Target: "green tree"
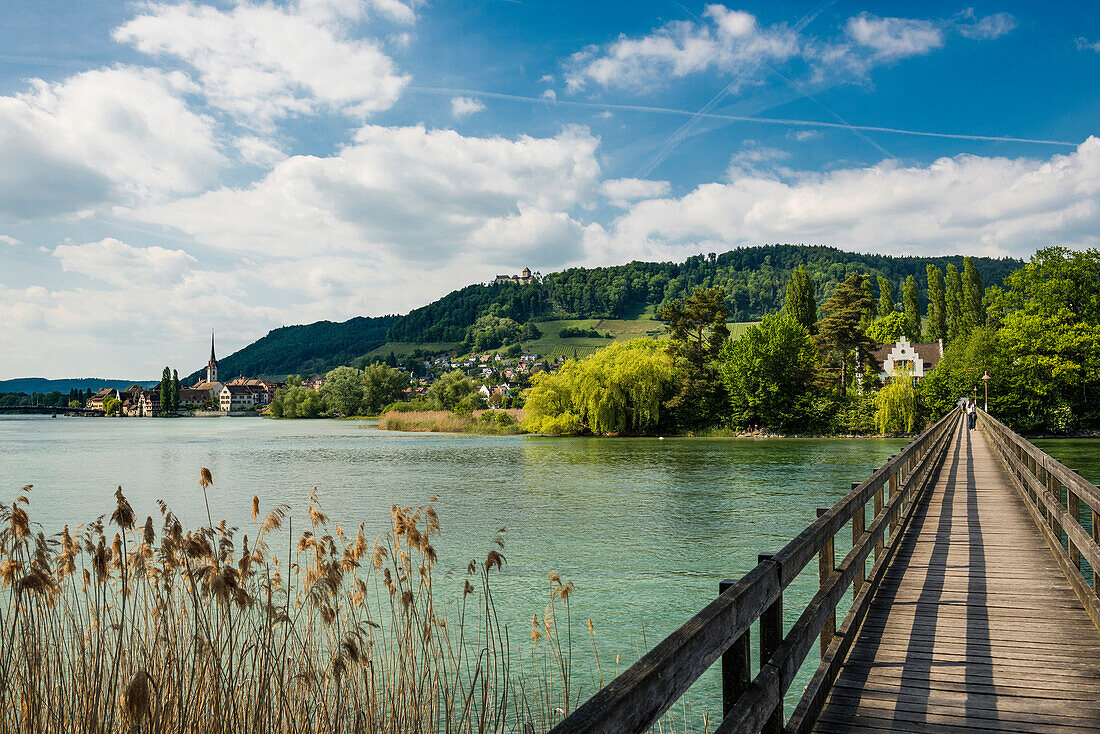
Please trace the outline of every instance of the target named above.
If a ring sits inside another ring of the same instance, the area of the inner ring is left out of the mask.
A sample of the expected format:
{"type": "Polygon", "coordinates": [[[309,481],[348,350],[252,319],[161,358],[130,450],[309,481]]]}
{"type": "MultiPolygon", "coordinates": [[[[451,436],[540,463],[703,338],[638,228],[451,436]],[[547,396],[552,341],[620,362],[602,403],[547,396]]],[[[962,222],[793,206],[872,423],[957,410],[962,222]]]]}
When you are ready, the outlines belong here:
{"type": "Polygon", "coordinates": [[[703,288],[699,287],[686,300],[674,299],[657,313],[670,333],[669,349],[679,376],[680,384],[676,395],[670,398],[669,406],[681,426],[701,426],[713,424],[724,411],[725,395],[715,362],[730,333],[726,322],[729,312],[725,302],[725,292],[720,288],[703,288]]]}
{"type": "Polygon", "coordinates": [[[822,307],[823,317],[818,323],[817,345],[826,357],[839,363],[839,389],[842,397],[847,395],[847,375],[849,366],[875,362],[872,353],[876,345],[871,341],[863,330],[862,323],[868,309],[873,308],[874,300],[863,287],[868,276],[858,273],[852,273],[838,287],[835,293],[822,307]]]}
{"type": "Polygon", "coordinates": [[[535,322],[531,321],[527,321],[523,326],[521,337],[522,341],[533,341],[541,338],[543,335],[535,322]]]}
{"type": "Polygon", "coordinates": [[[171,409],[171,372],[169,366],[164,366],[162,373],[162,377],[159,388],[159,409],[161,415],[168,415],[171,409]]]}
{"type": "Polygon", "coordinates": [[[346,416],[362,415],[363,400],[364,396],[362,373],[354,368],[346,366],[340,366],[327,373],[325,377],[325,383],[319,390],[326,406],[330,411],[346,416]]]}
{"type": "Polygon", "coordinates": [[[927,268],[928,296],[928,327],[926,338],[930,341],[934,341],[947,338],[947,326],[945,284],[943,274],[936,265],[928,264],[927,268]]]}
{"type": "Polygon", "coordinates": [[[443,409],[452,410],[464,399],[477,392],[477,386],[471,378],[459,370],[455,370],[441,376],[429,387],[427,396],[431,402],[443,409]]]}
{"type": "Polygon", "coordinates": [[[865,305],[862,317],[864,329],[866,328],[875,320],[876,313],[873,280],[870,275],[866,275],[863,281],[862,286],[866,297],[864,301],[865,305]]]}
{"type": "Polygon", "coordinates": [[[324,411],[324,401],[319,391],[288,384],[280,388],[270,406],[270,414],[276,418],[316,418],[324,411]]]}
{"type": "Polygon", "coordinates": [[[815,346],[808,330],[789,316],[772,314],[764,317],[761,323],[751,327],[736,341],[728,341],[722,350],[719,369],[729,397],[732,423],[739,426],[762,425],[785,432],[806,425],[813,398],[812,384],[817,358],[815,346]]]}
{"type": "Polygon", "coordinates": [[[180,390],[181,386],[178,376],[177,370],[173,369],[172,371],[171,384],[171,393],[170,408],[173,413],[177,412],[179,410],[180,402],[180,390]]]}
{"type": "Polygon", "coordinates": [[[946,268],[945,285],[945,291],[947,331],[947,336],[950,341],[963,336],[967,332],[965,319],[963,313],[963,299],[961,279],[958,270],[954,264],[949,263],[946,268]]]}
{"type": "Polygon", "coordinates": [[[560,434],[587,431],[595,434],[640,432],[657,425],[662,417],[661,406],[675,388],[672,358],[662,345],[651,339],[639,339],[612,345],[580,360],[568,360],[557,373],[539,373],[534,377],[526,399],[524,429],[530,432],[560,434]]]}
{"type": "Polygon", "coordinates": [[[912,433],[917,417],[917,392],[913,385],[911,374],[908,370],[895,370],[887,385],[877,392],[874,397],[875,414],[874,418],[876,429],[879,433],[912,433]]]}
{"type": "Polygon", "coordinates": [[[963,317],[968,330],[985,323],[984,310],[983,306],[984,288],[981,274],[971,257],[965,257],[964,262],[964,269],[962,277],[962,303],[963,317]]]}
{"type": "Polygon", "coordinates": [[[370,415],[378,415],[385,406],[403,398],[405,389],[409,387],[410,381],[409,376],[406,372],[382,365],[372,365],[365,368],[361,374],[361,381],[362,399],[360,407],[361,414],[370,415]]]}
{"type": "Polygon", "coordinates": [[[878,275],[878,283],[880,296],[879,301],[878,314],[879,318],[883,318],[894,312],[895,308],[894,300],[893,285],[888,279],[878,275]]]}
{"type": "Polygon", "coordinates": [[[800,265],[792,274],[787,284],[784,305],[785,313],[812,333],[817,319],[817,306],[814,291],[814,285],[804,266],[800,265]]]}
{"type": "Polygon", "coordinates": [[[103,404],[106,416],[113,416],[119,412],[121,405],[121,401],[112,395],[109,395],[104,399],[103,404]]]}
{"type": "Polygon", "coordinates": [[[906,332],[908,321],[904,313],[894,311],[886,316],[876,319],[867,330],[867,336],[874,342],[878,344],[895,344],[906,332]]]}
{"type": "Polygon", "coordinates": [[[909,275],[904,282],[903,295],[904,308],[906,319],[906,334],[913,343],[920,342],[922,334],[922,325],[919,288],[913,275],[909,275]]]}

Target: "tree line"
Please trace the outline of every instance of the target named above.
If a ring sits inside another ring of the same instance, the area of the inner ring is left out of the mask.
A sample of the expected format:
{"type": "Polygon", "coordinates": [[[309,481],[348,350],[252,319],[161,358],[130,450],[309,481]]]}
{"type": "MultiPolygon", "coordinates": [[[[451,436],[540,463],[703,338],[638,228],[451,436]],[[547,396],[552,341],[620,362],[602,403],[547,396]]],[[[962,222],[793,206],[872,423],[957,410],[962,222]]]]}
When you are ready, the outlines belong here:
{"type": "MultiPolygon", "coordinates": [[[[632,262],[621,266],[565,269],[528,284],[472,284],[395,320],[387,334],[390,341],[415,342],[455,342],[464,340],[468,327],[485,314],[524,323],[532,320],[630,317],[650,305],[661,310],[674,300],[689,296],[697,288],[721,288],[730,321],[752,321],[782,309],[786,284],[795,270],[803,267],[820,297],[827,298],[851,273],[863,273],[885,280],[900,291],[910,275],[921,291],[928,291],[927,268],[930,264],[943,272],[953,265],[956,271],[964,265],[962,257],[896,257],[843,252],[835,247],[771,245],[689,257],[682,263],[632,262]]],[[[982,269],[989,283],[998,283],[1023,262],[1014,259],[972,258],[975,267],[982,269]]]]}
{"type": "Polygon", "coordinates": [[[566,364],[556,375],[537,375],[527,399],[527,430],[552,433],[691,432],[762,427],[784,433],[906,433],[949,410],[961,396],[974,396],[988,370],[991,410],[1017,430],[1071,430],[1100,424],[1100,251],[1039,250],[1030,262],[986,289],[978,258],[963,258],[961,263],[923,263],[925,289],[912,272],[901,281],[901,304],[896,303],[893,279],[864,272],[850,272],[826,297],[804,265],[794,269],[784,289],[782,306],[735,340],[728,338],[728,292],[720,286],[697,287],[690,295],[665,303],[658,313],[670,335],[666,347],[639,339],[566,364]],[[903,336],[915,343],[944,340],[945,350],[940,364],[918,383],[906,372],[883,376],[874,350],[903,336]]]}

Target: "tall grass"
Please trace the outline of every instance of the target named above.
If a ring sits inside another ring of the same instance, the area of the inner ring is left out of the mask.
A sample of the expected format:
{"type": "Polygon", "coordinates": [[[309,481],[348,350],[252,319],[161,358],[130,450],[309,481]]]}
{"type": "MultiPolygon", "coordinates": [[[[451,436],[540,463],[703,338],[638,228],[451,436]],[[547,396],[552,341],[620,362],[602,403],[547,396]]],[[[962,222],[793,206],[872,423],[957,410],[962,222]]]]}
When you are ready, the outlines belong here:
{"type": "Polygon", "coordinates": [[[444,410],[430,411],[392,411],[384,413],[379,420],[378,427],[384,430],[419,432],[472,433],[495,435],[516,435],[524,432],[517,424],[523,417],[523,411],[518,409],[477,411],[467,416],[444,410]]]}
{"type": "MultiPolygon", "coordinates": [[[[441,526],[433,502],[418,508],[392,508],[390,532],[371,541],[361,526],[350,534],[328,520],[314,489],[303,521],[294,523],[285,504],[261,512],[260,499],[253,497],[248,535],[214,520],[207,501],[207,525],[189,529],[160,501],[160,518],[140,523],[119,487],[113,514],[48,538],[31,520],[29,485],[0,514],[0,732],[542,732],[577,706],[580,686],[573,680],[571,598],[574,586],[551,573],[546,608],[532,620],[531,640],[512,640],[498,616],[492,581],[505,562],[500,536],[455,579],[441,572],[434,545],[441,526]]],[[[214,479],[205,468],[199,475],[203,495],[214,479]]]]}

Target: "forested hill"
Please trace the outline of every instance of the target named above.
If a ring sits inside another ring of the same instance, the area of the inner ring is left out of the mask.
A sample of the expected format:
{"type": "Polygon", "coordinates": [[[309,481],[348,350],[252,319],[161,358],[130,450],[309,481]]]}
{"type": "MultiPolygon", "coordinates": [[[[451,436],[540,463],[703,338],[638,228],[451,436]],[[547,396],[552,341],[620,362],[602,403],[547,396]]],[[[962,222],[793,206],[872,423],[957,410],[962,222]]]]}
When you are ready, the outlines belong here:
{"type": "MultiPolygon", "coordinates": [[[[218,360],[219,375],[223,381],[241,375],[248,377],[321,373],[345,363],[387,342],[386,332],[398,321],[396,316],[377,317],[356,317],[344,322],[319,321],[311,324],[283,327],[273,330],[259,340],[228,356],[218,360]]],[[[205,373],[204,368],[187,377],[184,382],[191,383],[205,373]]]]}
{"type": "MultiPolygon", "coordinates": [[[[548,275],[539,282],[523,285],[509,283],[467,286],[397,319],[388,332],[389,342],[445,342],[461,340],[478,317],[489,313],[521,322],[551,318],[622,318],[692,292],[695,286],[721,286],[726,290],[732,321],[753,321],[782,307],[785,286],[795,268],[804,264],[814,282],[819,303],[826,300],[851,271],[886,277],[900,295],[903,279],[913,274],[924,298],[927,291],[926,265],[933,264],[944,270],[949,262],[963,270],[963,257],[900,257],[858,254],[822,246],[771,245],[733,250],[727,253],[692,256],[682,263],[633,262],[620,266],[570,269],[548,275]]],[[[1006,275],[1023,265],[1022,260],[974,257],[973,262],[982,274],[985,286],[1000,285],[1006,275]]]]}

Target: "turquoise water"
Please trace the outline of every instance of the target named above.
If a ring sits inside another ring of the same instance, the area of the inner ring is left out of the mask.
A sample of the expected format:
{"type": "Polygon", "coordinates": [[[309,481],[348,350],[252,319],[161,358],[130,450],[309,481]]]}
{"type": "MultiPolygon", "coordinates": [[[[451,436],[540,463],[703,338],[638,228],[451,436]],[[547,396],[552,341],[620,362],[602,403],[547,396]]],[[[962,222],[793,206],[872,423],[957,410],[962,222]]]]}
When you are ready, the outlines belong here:
{"type": "MultiPolygon", "coordinates": [[[[120,484],[140,518],[157,514],[155,500],[162,497],[187,525],[205,523],[205,509],[197,481],[200,466],[210,467],[215,480],[210,494],[213,516],[249,530],[251,496],[260,496],[262,509],[286,501],[302,519],[306,501],[314,485],[330,518],[348,530],[364,522],[369,536],[387,530],[391,505],[419,505],[436,494],[443,533],[437,545],[442,565],[457,572],[443,583],[461,588],[463,571],[470,558],[484,559],[494,535],[503,527],[507,562],[495,586],[500,612],[518,641],[528,639],[532,613],[541,616],[547,600],[547,574],[553,570],[576,585],[573,607],[576,666],[582,680],[592,680],[591,650],[583,620],[592,618],[605,673],[612,672],[616,655],[621,655],[620,670],[714,598],[720,579],[737,578],[755,565],[758,553],[778,550],[815,518],[815,508],[829,506],[906,442],[874,439],[563,439],[390,433],[352,421],[279,421],[227,418],[162,420],[0,417],[0,502],[9,502],[23,484],[33,483],[31,512],[48,532],[113,511],[113,490],[120,484]]],[[[788,590],[784,605],[789,627],[816,589],[816,563],[788,590]]],[[[1085,457],[1075,467],[1091,473],[1100,465],[1089,442],[1045,442],[1045,450],[1085,457]]],[[[693,708],[720,709],[716,671],[711,671],[692,692],[693,708]]],[[[796,684],[789,698],[796,701],[802,684],[796,684]]]]}

